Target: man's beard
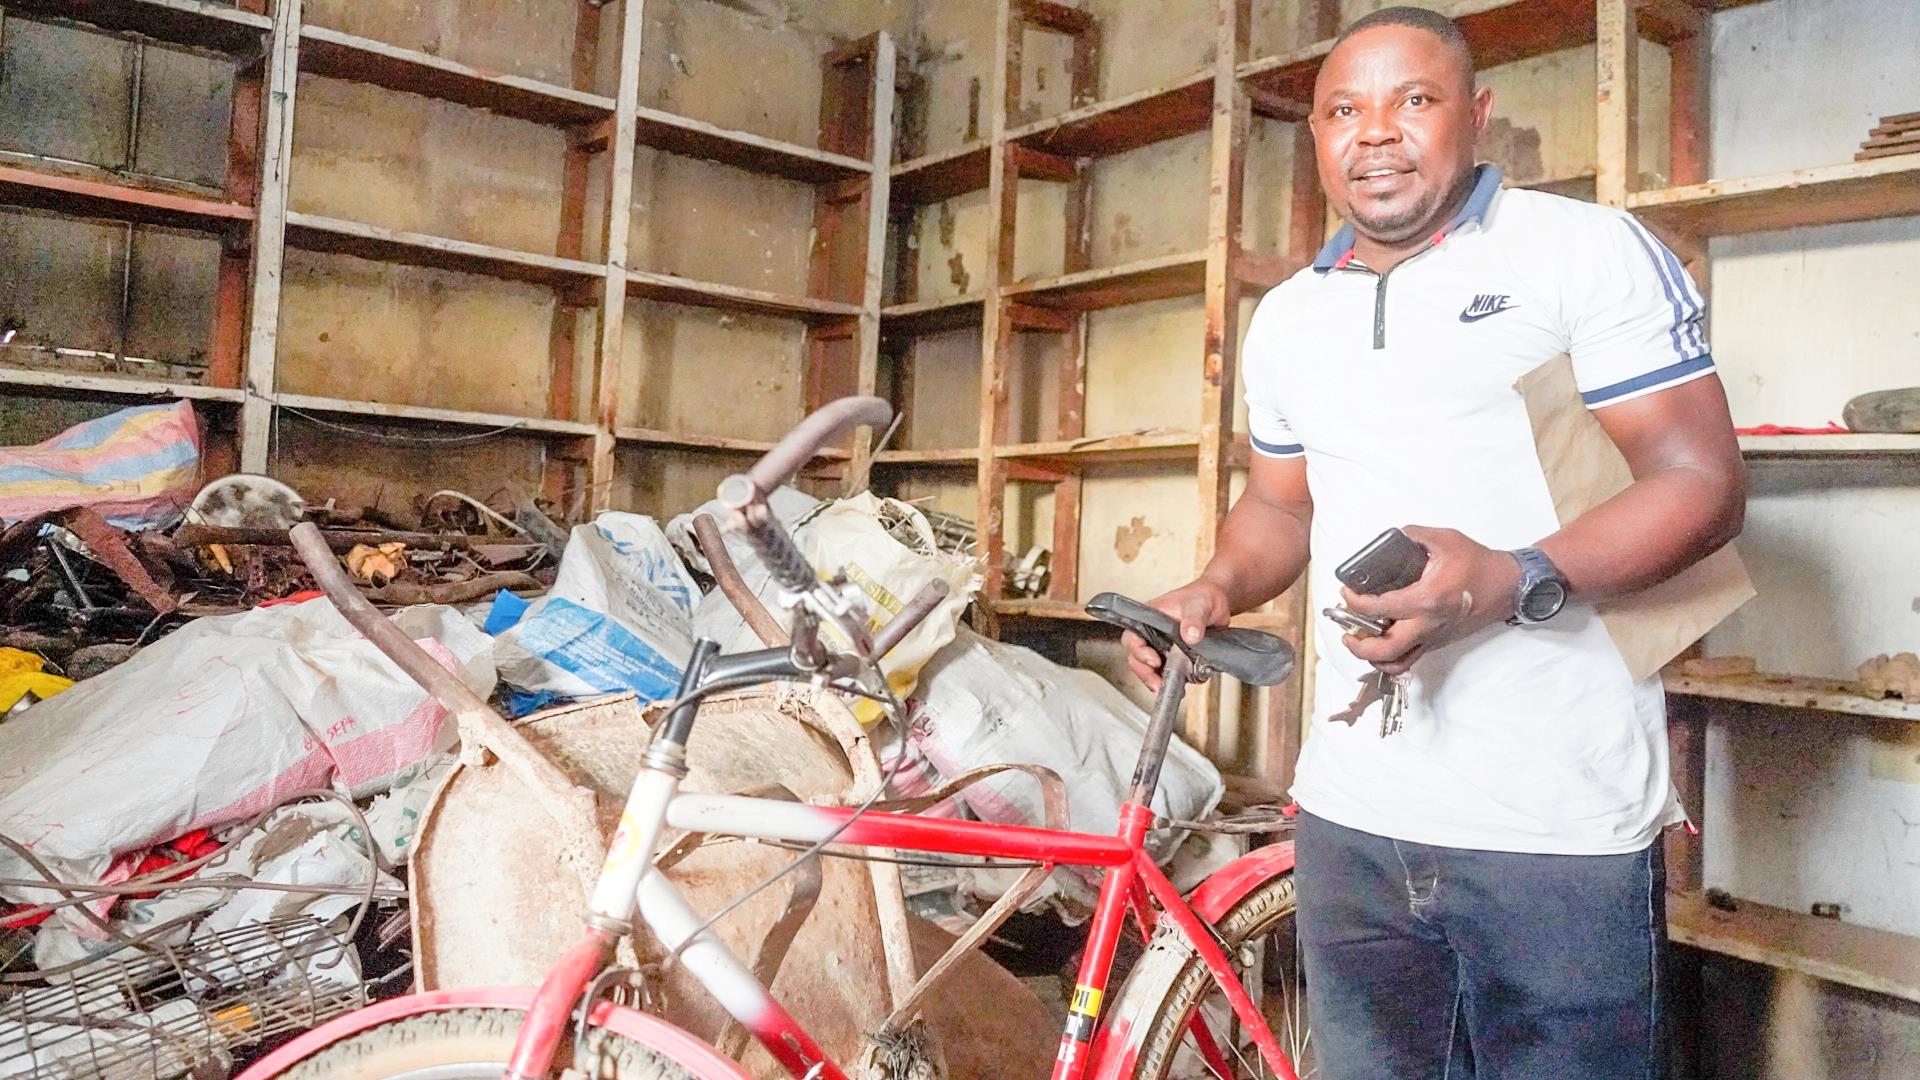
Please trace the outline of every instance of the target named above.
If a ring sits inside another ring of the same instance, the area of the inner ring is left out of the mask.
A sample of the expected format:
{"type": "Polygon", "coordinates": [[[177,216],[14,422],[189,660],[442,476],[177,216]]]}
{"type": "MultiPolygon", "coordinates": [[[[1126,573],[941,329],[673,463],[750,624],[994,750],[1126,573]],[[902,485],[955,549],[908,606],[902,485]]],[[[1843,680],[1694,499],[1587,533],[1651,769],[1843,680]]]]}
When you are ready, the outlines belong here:
{"type": "Polygon", "coordinates": [[[1451,204],[1472,188],[1476,180],[1476,172],[1470,169],[1453,189],[1436,193],[1431,188],[1404,208],[1377,215],[1370,215],[1362,211],[1357,201],[1349,209],[1349,217],[1356,231],[1376,242],[1386,244],[1400,244],[1427,231],[1429,220],[1437,207],[1451,204]]]}
{"type": "Polygon", "coordinates": [[[1356,230],[1375,242],[1394,244],[1403,242],[1420,232],[1441,197],[1429,191],[1402,208],[1388,211],[1377,216],[1366,213],[1356,204],[1350,209],[1350,216],[1356,230]]]}

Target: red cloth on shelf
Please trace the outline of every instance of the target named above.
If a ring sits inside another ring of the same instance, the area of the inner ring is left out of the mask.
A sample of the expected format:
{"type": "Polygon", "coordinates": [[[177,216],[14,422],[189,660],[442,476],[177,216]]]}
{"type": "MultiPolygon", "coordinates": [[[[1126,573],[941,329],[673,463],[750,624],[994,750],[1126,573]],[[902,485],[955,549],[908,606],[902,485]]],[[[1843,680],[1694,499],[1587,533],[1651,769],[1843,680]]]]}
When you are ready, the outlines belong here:
{"type": "Polygon", "coordinates": [[[1770,424],[1751,427],[1736,428],[1737,434],[1744,436],[1824,435],[1831,434],[1851,434],[1850,430],[1839,424],[1830,422],[1823,427],[1806,427],[1786,426],[1770,424]]]}

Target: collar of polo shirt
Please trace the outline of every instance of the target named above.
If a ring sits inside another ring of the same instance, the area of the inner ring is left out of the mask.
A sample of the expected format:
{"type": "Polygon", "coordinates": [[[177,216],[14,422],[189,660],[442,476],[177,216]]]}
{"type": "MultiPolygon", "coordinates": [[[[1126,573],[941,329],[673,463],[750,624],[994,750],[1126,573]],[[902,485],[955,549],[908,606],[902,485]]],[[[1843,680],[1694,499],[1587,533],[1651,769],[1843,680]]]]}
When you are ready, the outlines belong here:
{"type": "MultiPolygon", "coordinates": [[[[1502,174],[1497,166],[1490,164],[1477,165],[1474,187],[1461,211],[1432,236],[1429,246],[1440,244],[1449,234],[1471,222],[1481,222],[1490,211],[1494,200],[1501,188],[1502,174]]],[[[1315,271],[1321,273],[1344,268],[1354,259],[1355,234],[1351,224],[1343,224],[1331,239],[1321,248],[1312,265],[1315,271]]]]}

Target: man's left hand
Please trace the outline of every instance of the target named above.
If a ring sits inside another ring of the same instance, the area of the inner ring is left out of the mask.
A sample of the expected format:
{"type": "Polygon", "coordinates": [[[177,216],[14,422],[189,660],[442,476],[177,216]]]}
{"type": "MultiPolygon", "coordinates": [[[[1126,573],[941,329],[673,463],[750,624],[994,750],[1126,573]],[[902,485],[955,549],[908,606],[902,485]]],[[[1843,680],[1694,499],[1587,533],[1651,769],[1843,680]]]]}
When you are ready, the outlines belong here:
{"type": "Polygon", "coordinates": [[[1402,531],[1429,551],[1428,561],[1420,579],[1411,586],[1380,595],[1364,595],[1343,588],[1342,597],[1348,609],[1363,615],[1393,622],[1384,637],[1365,637],[1349,633],[1342,640],[1354,655],[1390,675],[1402,675],[1427,651],[1461,639],[1510,616],[1520,576],[1519,563],[1507,552],[1489,549],[1456,530],[1408,526],[1402,531]]]}

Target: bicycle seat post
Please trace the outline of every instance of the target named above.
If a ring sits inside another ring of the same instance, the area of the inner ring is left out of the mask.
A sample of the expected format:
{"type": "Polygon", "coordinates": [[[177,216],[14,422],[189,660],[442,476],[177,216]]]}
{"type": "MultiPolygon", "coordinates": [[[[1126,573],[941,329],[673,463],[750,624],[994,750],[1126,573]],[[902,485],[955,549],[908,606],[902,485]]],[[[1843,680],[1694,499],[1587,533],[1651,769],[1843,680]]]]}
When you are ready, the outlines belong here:
{"type": "Polygon", "coordinates": [[[1132,779],[1128,801],[1150,809],[1175,724],[1179,718],[1187,684],[1192,674],[1192,662],[1181,648],[1166,649],[1161,670],[1162,682],[1132,779]]]}

